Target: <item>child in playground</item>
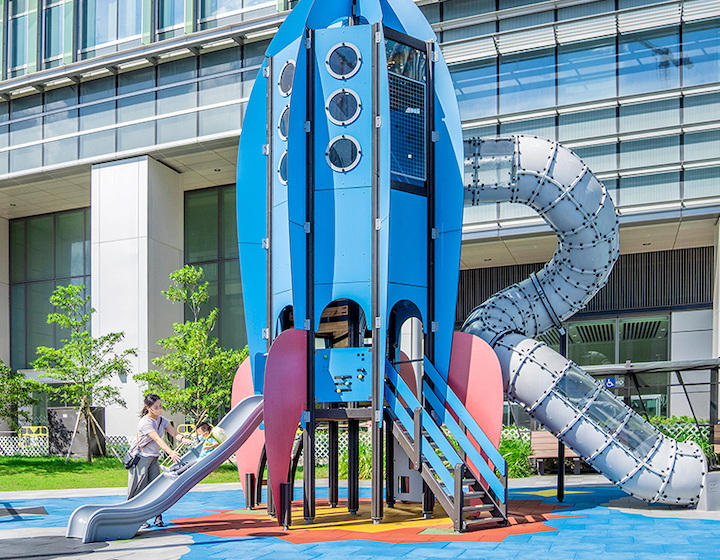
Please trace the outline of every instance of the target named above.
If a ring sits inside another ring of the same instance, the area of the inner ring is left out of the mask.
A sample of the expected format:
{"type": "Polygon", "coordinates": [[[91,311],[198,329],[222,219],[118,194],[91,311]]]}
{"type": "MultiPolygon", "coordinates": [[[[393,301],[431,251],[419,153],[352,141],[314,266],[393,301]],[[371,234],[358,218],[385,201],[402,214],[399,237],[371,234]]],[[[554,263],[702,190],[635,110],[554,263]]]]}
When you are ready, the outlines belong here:
{"type": "MultiPolygon", "coordinates": [[[[212,427],[206,422],[202,422],[197,426],[196,431],[198,438],[203,444],[202,450],[198,457],[198,461],[203,459],[224,441],[227,437],[226,431],[219,427],[212,427]]],[[[169,467],[162,467],[164,475],[170,478],[176,478],[191,467],[192,463],[186,463],[181,461],[169,467]]]]}

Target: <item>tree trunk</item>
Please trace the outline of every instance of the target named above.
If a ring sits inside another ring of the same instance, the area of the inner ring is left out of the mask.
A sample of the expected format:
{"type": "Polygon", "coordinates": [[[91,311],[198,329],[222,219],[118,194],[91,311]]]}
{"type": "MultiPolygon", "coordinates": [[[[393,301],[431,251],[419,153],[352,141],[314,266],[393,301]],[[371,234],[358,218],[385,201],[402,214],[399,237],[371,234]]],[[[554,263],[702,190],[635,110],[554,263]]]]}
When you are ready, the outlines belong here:
{"type": "Polygon", "coordinates": [[[89,408],[85,407],[84,406],[83,411],[86,427],[86,452],[87,450],[86,461],[91,464],[92,460],[91,439],[90,432],[91,428],[90,423],[91,421],[89,417],[89,408]]]}

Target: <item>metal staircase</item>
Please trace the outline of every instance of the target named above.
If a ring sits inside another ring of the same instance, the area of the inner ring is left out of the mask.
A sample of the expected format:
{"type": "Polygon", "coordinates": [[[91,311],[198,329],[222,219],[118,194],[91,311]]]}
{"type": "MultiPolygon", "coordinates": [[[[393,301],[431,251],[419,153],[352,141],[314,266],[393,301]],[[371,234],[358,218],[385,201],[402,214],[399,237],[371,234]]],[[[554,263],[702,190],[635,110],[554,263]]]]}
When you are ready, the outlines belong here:
{"type": "Polygon", "coordinates": [[[390,362],[386,361],[386,381],[385,385],[386,419],[394,436],[439,502],[453,521],[454,531],[463,532],[471,528],[492,527],[507,523],[507,471],[506,462],[428,359],[424,360],[423,392],[424,408],[390,362]]]}

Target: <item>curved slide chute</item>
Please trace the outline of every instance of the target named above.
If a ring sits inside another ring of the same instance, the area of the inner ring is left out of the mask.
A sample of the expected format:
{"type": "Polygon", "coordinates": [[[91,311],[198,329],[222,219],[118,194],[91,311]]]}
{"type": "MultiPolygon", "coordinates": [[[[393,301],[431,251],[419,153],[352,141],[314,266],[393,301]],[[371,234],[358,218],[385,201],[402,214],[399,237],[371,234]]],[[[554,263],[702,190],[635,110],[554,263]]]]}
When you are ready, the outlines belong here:
{"type": "Polygon", "coordinates": [[[193,464],[189,469],[175,479],[159,476],[142,492],[130,500],[113,505],[88,505],[77,508],[70,517],[66,534],[67,538],[81,538],[83,543],[127,539],[134,537],[143,522],[165,511],[177,502],[180,498],[230,457],[250,436],[261,423],[263,416],[263,396],[254,395],[244,399],[231,410],[218,425],[228,433],[228,439],[202,460],[197,460],[202,446],[197,446],[183,456],[182,460],[193,464]]]}
{"type": "Polygon", "coordinates": [[[482,139],[479,149],[479,184],[473,188],[474,202],[501,201],[524,203],[538,212],[558,236],[558,247],[551,261],[527,279],[500,291],[470,313],[461,329],[485,339],[494,349],[500,360],[505,393],[598,471],[629,494],[653,503],[692,505],[698,502],[707,469],[704,454],[695,442],[678,442],[662,434],[631,409],[618,400],[578,366],[534,338],[555,327],[584,307],[605,283],[618,256],[618,224],[613,203],[605,188],[574,153],[555,142],[531,136],[516,136],[508,138],[482,139]]]}

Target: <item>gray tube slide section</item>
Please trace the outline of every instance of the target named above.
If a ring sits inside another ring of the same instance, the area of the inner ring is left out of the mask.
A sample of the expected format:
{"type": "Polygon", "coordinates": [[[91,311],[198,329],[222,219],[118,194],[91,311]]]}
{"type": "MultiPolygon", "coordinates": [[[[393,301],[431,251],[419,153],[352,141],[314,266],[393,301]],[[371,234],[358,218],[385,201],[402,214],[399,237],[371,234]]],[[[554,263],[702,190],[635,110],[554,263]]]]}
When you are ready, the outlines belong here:
{"type": "Polygon", "coordinates": [[[182,457],[183,461],[194,463],[189,469],[174,479],[161,476],[157,478],[139,494],[130,500],[112,505],[88,505],[77,508],[71,516],[67,527],[66,538],[81,538],[83,543],[126,539],[132,538],[137,532],[142,523],[160,514],[172,506],[188,491],[212,472],[238,450],[259,425],[263,417],[263,396],[258,395],[248,397],[236,405],[223,419],[218,425],[225,429],[229,438],[202,460],[198,460],[201,446],[197,446],[182,457]]]}
{"type": "Polygon", "coordinates": [[[629,494],[650,502],[686,505],[696,504],[704,484],[707,465],[701,449],[693,442],[678,442],[663,435],[630,408],[618,400],[578,366],[534,338],[555,327],[581,309],[606,282],[618,255],[618,225],[614,205],[605,188],[574,153],[555,142],[531,136],[518,136],[509,138],[483,139],[479,145],[478,184],[471,187],[472,202],[505,201],[524,203],[538,212],[558,236],[558,247],[551,261],[527,279],[503,290],[472,311],[461,330],[477,335],[492,345],[500,360],[506,394],[598,471],[629,494]]]}

